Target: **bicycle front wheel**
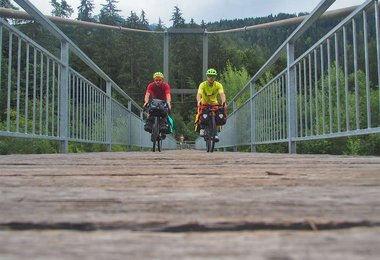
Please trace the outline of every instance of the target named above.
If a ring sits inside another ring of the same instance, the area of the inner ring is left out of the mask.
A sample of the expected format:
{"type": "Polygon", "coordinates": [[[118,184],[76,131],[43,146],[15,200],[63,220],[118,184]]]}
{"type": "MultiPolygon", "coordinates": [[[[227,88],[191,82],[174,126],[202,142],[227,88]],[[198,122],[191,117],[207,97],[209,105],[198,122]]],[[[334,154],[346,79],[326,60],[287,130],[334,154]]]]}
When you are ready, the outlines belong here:
{"type": "Polygon", "coordinates": [[[205,129],[205,133],[206,149],[208,153],[210,151],[211,143],[211,139],[208,132],[209,132],[209,130],[207,126],[205,129]]]}
{"type": "Polygon", "coordinates": [[[213,115],[211,118],[211,128],[210,126],[211,132],[211,139],[210,146],[211,144],[210,151],[211,152],[215,151],[214,150],[215,144],[215,135],[216,127],[215,118],[213,115]]]}
{"type": "Polygon", "coordinates": [[[157,139],[157,148],[160,153],[162,150],[162,140],[161,135],[160,133],[157,139]]]}
{"type": "Polygon", "coordinates": [[[153,142],[152,151],[155,152],[156,150],[156,142],[157,144],[157,148],[160,152],[161,148],[159,144],[159,119],[158,117],[154,117],[154,121],[153,126],[151,138],[152,144],[153,142]]]}
{"type": "Polygon", "coordinates": [[[209,123],[205,128],[205,136],[206,146],[207,152],[213,152],[215,144],[215,119],[212,115],[210,122],[209,123]]]}

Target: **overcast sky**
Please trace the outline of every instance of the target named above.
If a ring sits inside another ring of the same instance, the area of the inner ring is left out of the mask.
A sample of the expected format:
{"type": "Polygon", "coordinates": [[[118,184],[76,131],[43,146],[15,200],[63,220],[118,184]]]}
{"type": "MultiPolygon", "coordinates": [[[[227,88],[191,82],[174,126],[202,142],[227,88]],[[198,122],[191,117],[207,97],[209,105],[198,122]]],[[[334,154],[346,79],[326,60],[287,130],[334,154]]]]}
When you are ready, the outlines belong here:
{"type": "MultiPolygon", "coordinates": [[[[170,20],[175,6],[178,6],[182,12],[182,16],[188,24],[193,17],[195,23],[200,24],[203,19],[206,22],[214,22],[223,19],[238,19],[267,16],[271,14],[275,15],[279,13],[285,13],[296,14],[300,12],[310,12],[322,1],[318,0],[159,0],[136,0],[132,1],[124,0],[118,0],[116,7],[121,10],[120,15],[125,18],[129,16],[131,11],[135,12],[139,17],[143,9],[150,24],[157,23],[160,17],[165,26],[169,27],[173,24],[170,20]]],[[[45,15],[51,15],[52,8],[49,0],[28,0],[33,4],[45,15]]],[[[350,6],[363,4],[366,0],[336,0],[329,10],[337,9],[350,6]]],[[[80,0],[65,0],[75,11],[71,18],[73,19],[77,17],[77,8],[80,4],[80,0]]],[[[99,14],[103,4],[105,4],[107,0],[93,0],[95,7],[94,14],[99,14]]]]}

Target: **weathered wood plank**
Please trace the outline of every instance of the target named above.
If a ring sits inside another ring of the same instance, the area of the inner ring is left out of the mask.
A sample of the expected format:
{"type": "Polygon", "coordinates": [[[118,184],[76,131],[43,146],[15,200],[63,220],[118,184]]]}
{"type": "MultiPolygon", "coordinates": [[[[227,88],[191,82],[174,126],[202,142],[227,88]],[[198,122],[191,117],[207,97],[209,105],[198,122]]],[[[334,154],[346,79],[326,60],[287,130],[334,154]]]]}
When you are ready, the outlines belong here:
{"type": "Polygon", "coordinates": [[[241,232],[167,233],[120,231],[107,231],[83,232],[58,230],[54,231],[0,231],[0,259],[81,259],[85,260],[102,259],[260,259],[270,260],[279,259],[334,259],[377,260],[379,255],[379,228],[366,229],[360,228],[313,232],[297,231],[263,231],[253,232],[245,231],[241,232]]]}
{"type": "Polygon", "coordinates": [[[277,259],[275,253],[282,252],[280,259],[304,259],[310,253],[310,259],[319,259],[327,254],[335,259],[362,259],[370,259],[380,254],[378,232],[380,228],[380,157],[233,153],[212,153],[182,150],[159,153],[145,152],[0,156],[0,257],[23,258],[25,252],[15,250],[23,243],[33,248],[35,258],[61,258],[72,249],[72,244],[84,249],[72,253],[69,258],[88,259],[95,256],[86,254],[90,249],[102,256],[102,249],[112,252],[116,259],[127,253],[141,257],[167,258],[202,257],[221,258],[242,257],[255,255],[260,259],[277,259]],[[304,249],[299,248],[298,244],[304,245],[304,249]],[[43,247],[45,243],[52,247],[43,247]]]}

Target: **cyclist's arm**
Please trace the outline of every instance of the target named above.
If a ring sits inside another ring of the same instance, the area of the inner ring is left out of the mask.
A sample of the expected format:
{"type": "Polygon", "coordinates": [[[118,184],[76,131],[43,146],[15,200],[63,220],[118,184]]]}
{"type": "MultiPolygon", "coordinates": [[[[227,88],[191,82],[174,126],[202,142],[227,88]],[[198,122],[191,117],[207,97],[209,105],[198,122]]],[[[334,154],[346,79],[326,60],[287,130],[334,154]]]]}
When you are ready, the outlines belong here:
{"type": "Polygon", "coordinates": [[[221,100],[222,104],[224,104],[225,106],[226,101],[226,97],[224,93],[225,92],[220,92],[222,93],[219,93],[221,100]]]}
{"type": "Polygon", "coordinates": [[[197,102],[197,106],[199,107],[201,102],[202,95],[199,93],[198,92],[196,98],[197,102]]]}
{"type": "Polygon", "coordinates": [[[168,106],[169,110],[171,110],[171,94],[169,93],[167,94],[166,95],[166,99],[168,106]]]}
{"type": "Polygon", "coordinates": [[[146,107],[149,101],[150,93],[148,92],[146,92],[144,99],[144,107],[146,107]]]}

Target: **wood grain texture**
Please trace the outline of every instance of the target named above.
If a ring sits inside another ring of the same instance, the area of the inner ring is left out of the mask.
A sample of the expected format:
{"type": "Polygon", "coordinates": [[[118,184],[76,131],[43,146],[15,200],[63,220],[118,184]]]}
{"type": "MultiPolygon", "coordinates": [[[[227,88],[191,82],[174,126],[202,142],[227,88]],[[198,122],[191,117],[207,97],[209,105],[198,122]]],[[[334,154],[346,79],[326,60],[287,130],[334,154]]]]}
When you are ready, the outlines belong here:
{"type": "Polygon", "coordinates": [[[256,259],[377,259],[380,252],[380,157],[240,153],[218,152],[210,154],[200,151],[181,150],[158,153],[144,152],[32,155],[18,155],[0,156],[0,259],[126,259],[126,254],[132,258],[177,259],[189,258],[256,259]]]}

